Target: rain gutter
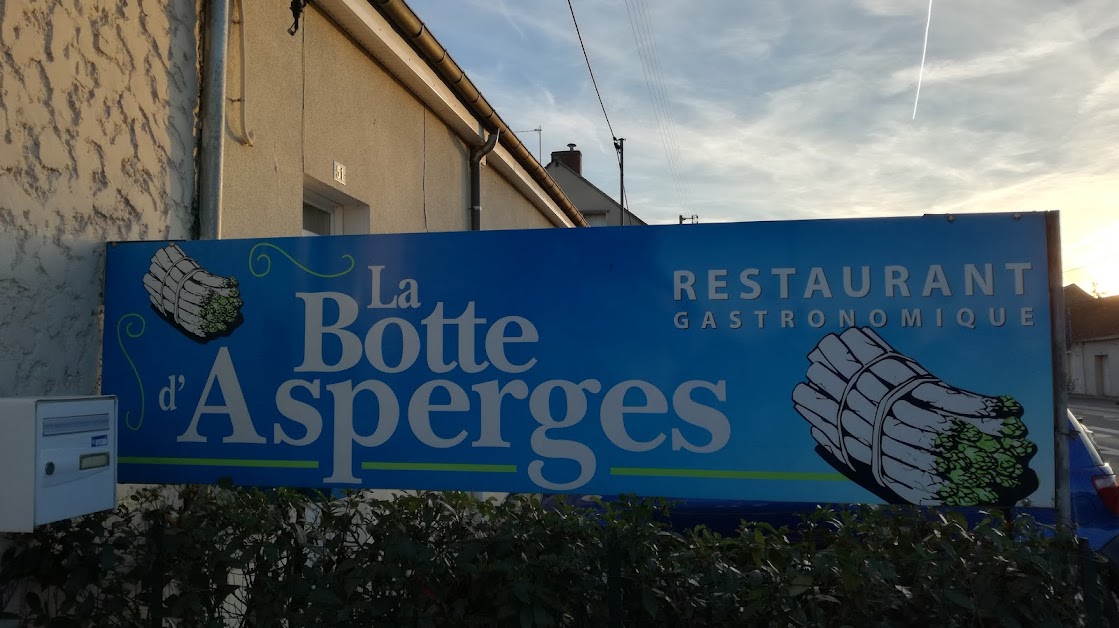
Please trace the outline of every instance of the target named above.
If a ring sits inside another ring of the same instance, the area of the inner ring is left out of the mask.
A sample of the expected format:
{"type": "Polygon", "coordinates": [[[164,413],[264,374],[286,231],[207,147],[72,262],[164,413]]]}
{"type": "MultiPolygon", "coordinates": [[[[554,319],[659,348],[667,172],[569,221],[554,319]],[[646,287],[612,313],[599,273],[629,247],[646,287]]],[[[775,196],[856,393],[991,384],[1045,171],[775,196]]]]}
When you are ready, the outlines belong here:
{"type": "Polygon", "coordinates": [[[528,149],[524,146],[457,64],[403,0],[368,0],[377,10],[439,76],[459,99],[491,133],[500,133],[500,143],[562,210],[567,217],[578,227],[588,227],[586,220],[528,149]]]}
{"type": "Polygon", "coordinates": [[[205,47],[203,63],[200,164],[199,169],[199,239],[219,239],[221,231],[220,217],[223,187],[222,176],[225,130],[226,79],[225,74],[228,52],[228,36],[230,16],[229,0],[207,0],[206,5],[205,47]]]}

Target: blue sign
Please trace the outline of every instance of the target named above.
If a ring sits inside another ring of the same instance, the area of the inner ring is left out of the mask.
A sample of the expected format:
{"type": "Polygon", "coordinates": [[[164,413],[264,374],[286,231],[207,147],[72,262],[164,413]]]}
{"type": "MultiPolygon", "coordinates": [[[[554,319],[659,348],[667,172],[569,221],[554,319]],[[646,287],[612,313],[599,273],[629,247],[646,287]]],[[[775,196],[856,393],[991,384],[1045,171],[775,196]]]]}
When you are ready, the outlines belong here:
{"type": "Polygon", "coordinates": [[[790,501],[1053,506],[1053,384],[1045,214],[935,217],[208,241],[115,243],[108,246],[103,392],[120,397],[119,480],[126,483],[211,483],[227,477],[243,485],[595,493],[790,501]]]}

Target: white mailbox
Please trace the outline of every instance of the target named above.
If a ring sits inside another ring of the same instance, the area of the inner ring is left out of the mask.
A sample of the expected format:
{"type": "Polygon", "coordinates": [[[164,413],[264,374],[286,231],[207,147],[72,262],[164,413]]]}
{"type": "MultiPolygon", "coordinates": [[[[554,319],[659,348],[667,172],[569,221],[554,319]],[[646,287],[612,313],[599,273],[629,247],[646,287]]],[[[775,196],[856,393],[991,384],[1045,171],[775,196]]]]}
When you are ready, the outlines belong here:
{"type": "Polygon", "coordinates": [[[0,398],[0,532],[31,532],[35,526],[116,507],[116,443],[117,401],[114,396],[100,397],[0,398]]]}

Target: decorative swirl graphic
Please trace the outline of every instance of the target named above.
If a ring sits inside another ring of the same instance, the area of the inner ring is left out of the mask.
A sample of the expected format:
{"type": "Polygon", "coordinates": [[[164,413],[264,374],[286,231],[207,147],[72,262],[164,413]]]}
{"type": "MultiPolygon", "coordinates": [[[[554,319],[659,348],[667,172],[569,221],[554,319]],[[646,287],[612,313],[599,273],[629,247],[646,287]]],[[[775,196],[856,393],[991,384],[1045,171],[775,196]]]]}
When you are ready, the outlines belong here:
{"type": "Polygon", "coordinates": [[[146,327],[146,321],[141,315],[134,313],[129,313],[119,319],[116,327],[118,343],[123,354],[132,369],[137,381],[140,394],[140,412],[138,421],[134,426],[130,420],[131,411],[125,412],[125,423],[128,428],[135,431],[139,429],[143,423],[146,403],[143,384],[137,368],[124,346],[122,335],[122,325],[129,319],[138,319],[140,327],[138,331],[134,330],[134,323],[130,322],[124,326],[123,332],[130,338],[138,338],[144,334],[146,327]]]}
{"type": "Polygon", "coordinates": [[[342,260],[349,260],[349,267],[340,272],[332,274],[325,274],[314,271],[308,268],[294,258],[285,250],[271,243],[263,242],[254,245],[250,251],[248,264],[251,273],[258,278],[268,275],[271,270],[271,258],[267,252],[257,253],[257,249],[263,247],[274,249],[283,255],[299,268],[305,272],[316,277],[328,279],[344,276],[353,270],[356,263],[354,258],[349,254],[342,255],[342,260]],[[253,264],[258,261],[262,261],[264,265],[263,271],[258,271],[253,264]]]}

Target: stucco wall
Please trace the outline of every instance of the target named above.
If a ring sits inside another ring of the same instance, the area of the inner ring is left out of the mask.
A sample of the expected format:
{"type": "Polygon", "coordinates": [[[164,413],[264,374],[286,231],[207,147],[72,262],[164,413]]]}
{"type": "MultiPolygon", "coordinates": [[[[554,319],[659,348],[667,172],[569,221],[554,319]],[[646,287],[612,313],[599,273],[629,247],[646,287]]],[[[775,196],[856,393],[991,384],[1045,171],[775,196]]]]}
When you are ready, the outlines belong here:
{"type": "Polygon", "coordinates": [[[105,240],[188,238],[192,229],[198,87],[197,51],[198,17],[194,0],[134,1],[111,4],[73,0],[46,1],[8,0],[0,3],[0,396],[96,393],[98,387],[105,240]]]}
{"type": "MultiPolygon", "coordinates": [[[[190,237],[195,217],[195,152],[198,97],[198,15],[195,0],[138,1],[113,3],[65,1],[0,0],[0,396],[78,395],[96,393],[99,388],[105,241],[190,237]]],[[[0,535],[0,553],[8,541],[0,535]]]]}

